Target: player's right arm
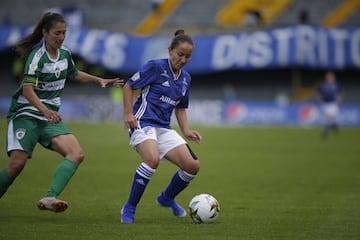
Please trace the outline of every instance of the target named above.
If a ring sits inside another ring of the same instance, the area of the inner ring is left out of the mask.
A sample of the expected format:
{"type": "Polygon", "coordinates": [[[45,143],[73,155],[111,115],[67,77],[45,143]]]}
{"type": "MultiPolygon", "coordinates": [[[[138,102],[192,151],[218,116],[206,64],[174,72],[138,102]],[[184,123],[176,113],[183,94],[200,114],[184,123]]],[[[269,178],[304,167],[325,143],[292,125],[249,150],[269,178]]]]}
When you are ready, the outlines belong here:
{"type": "Polygon", "coordinates": [[[133,90],[131,86],[127,83],[125,83],[125,85],[123,87],[123,95],[124,115],[124,127],[127,128],[136,128],[138,127],[138,123],[137,120],[133,114],[133,90]]]}
{"type": "Polygon", "coordinates": [[[34,90],[34,85],[30,84],[24,84],[23,87],[22,95],[27,99],[29,103],[39,110],[50,122],[56,123],[61,121],[61,116],[55,111],[53,111],[49,109],[42,103],[37,95],[34,90]]]}

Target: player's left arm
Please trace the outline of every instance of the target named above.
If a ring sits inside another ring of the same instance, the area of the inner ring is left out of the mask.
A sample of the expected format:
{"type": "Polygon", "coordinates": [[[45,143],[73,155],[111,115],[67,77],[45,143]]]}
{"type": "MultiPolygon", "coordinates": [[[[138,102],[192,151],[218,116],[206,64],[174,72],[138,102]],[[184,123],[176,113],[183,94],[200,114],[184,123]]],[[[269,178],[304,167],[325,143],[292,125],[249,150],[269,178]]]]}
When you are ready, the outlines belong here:
{"type": "Polygon", "coordinates": [[[105,87],[109,84],[112,84],[112,86],[117,87],[122,87],[124,84],[124,80],[119,78],[107,79],[101,78],[79,70],[75,76],[74,80],[85,83],[90,82],[98,83],[100,86],[104,88],[105,87]]]}
{"type": "Polygon", "coordinates": [[[187,118],[187,113],[185,108],[175,108],[175,115],[180,128],[184,136],[188,139],[194,141],[199,144],[200,143],[202,138],[199,132],[189,129],[187,118]]]}

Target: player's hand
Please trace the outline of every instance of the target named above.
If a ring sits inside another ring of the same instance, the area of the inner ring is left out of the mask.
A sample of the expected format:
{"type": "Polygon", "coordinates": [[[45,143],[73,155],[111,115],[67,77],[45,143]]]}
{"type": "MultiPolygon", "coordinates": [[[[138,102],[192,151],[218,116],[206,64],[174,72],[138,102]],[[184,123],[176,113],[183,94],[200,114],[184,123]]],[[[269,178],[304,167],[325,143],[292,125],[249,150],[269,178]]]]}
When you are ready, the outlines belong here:
{"type": "Polygon", "coordinates": [[[138,122],[134,115],[131,113],[127,114],[125,114],[124,119],[124,128],[128,129],[131,128],[138,128],[138,122]]]}
{"type": "Polygon", "coordinates": [[[62,119],[59,113],[55,111],[50,110],[48,111],[44,114],[46,118],[47,118],[49,122],[54,124],[58,123],[62,121],[62,119]]]}
{"type": "Polygon", "coordinates": [[[201,142],[202,138],[199,132],[193,130],[189,130],[189,131],[184,133],[184,136],[188,139],[194,141],[198,144],[201,142]]]}
{"type": "Polygon", "coordinates": [[[123,86],[125,81],[124,80],[119,78],[107,79],[102,79],[102,77],[99,81],[100,86],[104,88],[105,87],[109,84],[112,84],[113,87],[117,87],[119,88],[123,86]]]}

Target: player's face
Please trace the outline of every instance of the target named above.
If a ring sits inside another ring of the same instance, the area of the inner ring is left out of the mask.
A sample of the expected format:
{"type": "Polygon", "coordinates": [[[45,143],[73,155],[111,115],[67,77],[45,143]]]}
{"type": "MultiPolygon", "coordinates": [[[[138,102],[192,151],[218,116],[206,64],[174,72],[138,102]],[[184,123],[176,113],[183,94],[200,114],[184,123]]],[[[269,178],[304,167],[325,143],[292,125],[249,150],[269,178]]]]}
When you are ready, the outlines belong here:
{"type": "Polygon", "coordinates": [[[170,63],[172,68],[175,73],[177,72],[188,63],[191,58],[194,47],[194,46],[187,42],[183,42],[173,49],[169,49],[169,55],[170,63]]]}
{"type": "Polygon", "coordinates": [[[62,45],[65,38],[66,32],[66,24],[61,22],[59,22],[55,24],[49,31],[43,30],[43,34],[45,38],[46,44],[46,46],[48,49],[55,50],[59,49],[62,45]]]}
{"type": "Polygon", "coordinates": [[[327,83],[331,84],[335,82],[336,80],[335,74],[331,72],[328,73],[327,72],[325,78],[327,83]]]}

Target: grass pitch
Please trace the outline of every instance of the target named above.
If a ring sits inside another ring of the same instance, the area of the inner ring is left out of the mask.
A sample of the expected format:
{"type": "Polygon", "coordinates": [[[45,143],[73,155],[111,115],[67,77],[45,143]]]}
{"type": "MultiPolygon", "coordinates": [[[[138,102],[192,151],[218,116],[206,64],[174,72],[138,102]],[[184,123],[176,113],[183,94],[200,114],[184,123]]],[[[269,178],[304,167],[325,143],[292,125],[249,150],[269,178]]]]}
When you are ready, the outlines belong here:
{"type": "MultiPolygon", "coordinates": [[[[0,240],[37,239],[100,239],[104,240],[113,239],[170,239],[174,240],[195,239],[234,239],[275,239],[301,239],[305,240],[314,239],[360,239],[360,233],[360,144],[360,129],[354,128],[341,129],[337,135],[325,140],[321,139],[321,129],[283,128],[249,128],[193,127],[203,134],[203,142],[199,145],[189,143],[201,161],[201,170],[198,176],[184,192],[178,196],[177,201],[185,207],[193,196],[200,193],[210,193],[218,199],[221,209],[220,217],[214,224],[202,225],[193,223],[190,218],[174,218],[169,210],[156,205],[155,198],[165,188],[176,169],[171,163],[162,163],[147,188],[137,210],[135,224],[125,225],[119,222],[121,205],[127,200],[134,171],[140,162],[138,155],[128,145],[128,136],[121,123],[112,124],[66,123],[78,138],[85,152],[86,159],[60,197],[70,203],[67,212],[57,214],[37,210],[36,203],[46,191],[55,170],[61,159],[57,154],[44,149],[39,144],[24,170],[0,202],[0,240]]],[[[4,167],[8,161],[5,152],[5,139],[6,123],[0,120],[0,142],[3,149],[0,154],[0,168],[4,167]]]]}

